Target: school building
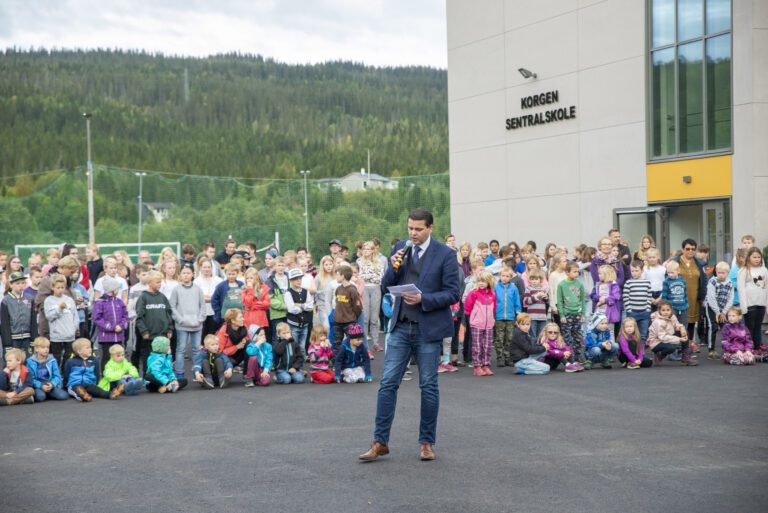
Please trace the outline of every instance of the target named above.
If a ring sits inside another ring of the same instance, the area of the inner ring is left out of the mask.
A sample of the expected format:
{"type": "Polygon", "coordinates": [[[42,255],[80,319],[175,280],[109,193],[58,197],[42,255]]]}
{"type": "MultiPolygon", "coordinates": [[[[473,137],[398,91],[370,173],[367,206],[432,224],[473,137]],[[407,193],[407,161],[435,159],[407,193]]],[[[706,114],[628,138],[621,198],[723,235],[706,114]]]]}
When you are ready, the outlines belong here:
{"type": "Polygon", "coordinates": [[[592,245],[612,226],[617,226],[635,250],[643,234],[650,233],[664,252],[677,248],[689,236],[712,247],[713,258],[729,260],[741,234],[752,233],[762,247],[768,240],[768,0],[447,0],[448,85],[452,229],[460,242],[485,240],[554,242],[571,246],[582,241],[592,245]]]}

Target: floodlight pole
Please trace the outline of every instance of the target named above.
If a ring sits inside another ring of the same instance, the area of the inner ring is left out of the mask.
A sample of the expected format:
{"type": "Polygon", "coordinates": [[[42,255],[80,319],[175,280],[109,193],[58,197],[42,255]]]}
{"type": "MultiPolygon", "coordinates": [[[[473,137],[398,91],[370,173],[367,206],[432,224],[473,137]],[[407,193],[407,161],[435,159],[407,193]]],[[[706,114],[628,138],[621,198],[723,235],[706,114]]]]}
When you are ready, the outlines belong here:
{"type": "Polygon", "coordinates": [[[143,210],[143,178],[148,174],[144,172],[138,172],[134,174],[139,178],[138,208],[138,251],[141,251],[142,239],[143,210]]]}
{"type": "Polygon", "coordinates": [[[88,218],[89,240],[89,244],[95,244],[95,233],[94,210],[94,187],[92,154],[91,145],[91,134],[90,123],[92,114],[87,112],[82,114],[86,122],[87,154],[87,177],[88,205],[88,218]]]}
{"type": "Polygon", "coordinates": [[[304,207],[305,229],[305,246],[309,251],[309,239],[308,216],[308,199],[307,184],[308,176],[311,171],[309,170],[300,170],[300,172],[304,178],[304,207]]]}

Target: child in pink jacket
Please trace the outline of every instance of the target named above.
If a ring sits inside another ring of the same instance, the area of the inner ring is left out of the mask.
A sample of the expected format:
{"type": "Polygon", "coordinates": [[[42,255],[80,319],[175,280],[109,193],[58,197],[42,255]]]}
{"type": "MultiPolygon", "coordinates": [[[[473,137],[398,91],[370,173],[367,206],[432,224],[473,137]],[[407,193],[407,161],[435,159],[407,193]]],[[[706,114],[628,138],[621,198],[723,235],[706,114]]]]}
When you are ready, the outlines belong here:
{"type": "Polygon", "coordinates": [[[496,297],[493,291],[494,281],[490,272],[484,271],[477,276],[475,289],[470,292],[465,301],[465,314],[468,319],[471,328],[472,346],[472,352],[474,364],[473,374],[477,376],[489,376],[494,374],[490,369],[491,352],[493,340],[493,331],[495,320],[496,297]]]}

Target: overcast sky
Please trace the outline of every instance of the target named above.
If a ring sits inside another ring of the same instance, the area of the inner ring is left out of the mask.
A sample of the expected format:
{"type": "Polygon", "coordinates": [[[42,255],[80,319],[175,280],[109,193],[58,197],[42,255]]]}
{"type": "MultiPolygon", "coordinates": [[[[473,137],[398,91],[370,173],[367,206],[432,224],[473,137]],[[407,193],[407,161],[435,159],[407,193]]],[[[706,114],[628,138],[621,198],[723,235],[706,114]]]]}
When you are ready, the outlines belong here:
{"type": "Polygon", "coordinates": [[[116,1],[94,0],[0,0],[0,47],[101,48],[141,49],[168,54],[200,56],[232,51],[252,53],[291,63],[312,63],[330,60],[351,60],[377,66],[404,65],[425,65],[446,68],[446,47],[445,0],[128,0],[116,1]]]}

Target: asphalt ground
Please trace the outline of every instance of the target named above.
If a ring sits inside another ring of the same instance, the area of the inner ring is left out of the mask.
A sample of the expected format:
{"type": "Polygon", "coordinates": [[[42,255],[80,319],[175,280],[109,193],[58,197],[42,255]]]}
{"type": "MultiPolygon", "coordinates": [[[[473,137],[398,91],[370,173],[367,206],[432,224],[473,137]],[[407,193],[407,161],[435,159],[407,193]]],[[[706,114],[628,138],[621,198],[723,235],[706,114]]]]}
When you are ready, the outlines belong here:
{"type": "MultiPolygon", "coordinates": [[[[148,394],[80,404],[72,400],[0,409],[0,511],[5,512],[261,512],[347,511],[352,512],[553,512],[768,512],[768,364],[739,368],[711,362],[701,355],[699,368],[686,368],[671,362],[650,370],[601,369],[567,375],[560,371],[546,376],[517,376],[502,368],[492,377],[473,377],[469,369],[440,376],[441,404],[435,462],[421,462],[418,457],[419,380],[402,383],[389,454],[374,463],[359,463],[356,457],[370,445],[378,384],[336,385],[290,385],[245,389],[237,375],[229,389],[208,391],[194,385],[175,395],[148,394]]],[[[374,375],[380,376],[383,354],[374,361],[374,375]]]]}

